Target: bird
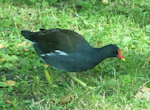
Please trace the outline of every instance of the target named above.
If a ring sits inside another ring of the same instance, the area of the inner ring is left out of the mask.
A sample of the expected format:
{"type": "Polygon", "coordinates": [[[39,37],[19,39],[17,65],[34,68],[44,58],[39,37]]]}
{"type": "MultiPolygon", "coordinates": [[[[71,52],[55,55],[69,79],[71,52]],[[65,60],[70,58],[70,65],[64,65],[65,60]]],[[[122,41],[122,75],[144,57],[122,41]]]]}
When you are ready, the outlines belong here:
{"type": "Polygon", "coordinates": [[[114,57],[118,57],[120,60],[125,61],[125,59],[122,55],[120,51],[119,47],[113,44],[110,44],[103,47],[95,48],[90,45],[81,35],[74,31],[65,29],[55,28],[54,29],[50,29],[48,30],[44,29],[40,29],[40,30],[36,32],[32,32],[27,30],[21,30],[21,35],[25,37],[27,40],[31,42],[35,50],[47,66],[45,66],[45,73],[48,81],[50,84],[50,77],[47,70],[46,69],[49,65],[56,69],[58,69],[62,71],[65,71],[74,81],[78,83],[82,86],[84,87],[88,87],[85,83],[80,80],[72,75],[71,72],[79,72],[93,68],[105,59],[107,58],[114,57]]]}

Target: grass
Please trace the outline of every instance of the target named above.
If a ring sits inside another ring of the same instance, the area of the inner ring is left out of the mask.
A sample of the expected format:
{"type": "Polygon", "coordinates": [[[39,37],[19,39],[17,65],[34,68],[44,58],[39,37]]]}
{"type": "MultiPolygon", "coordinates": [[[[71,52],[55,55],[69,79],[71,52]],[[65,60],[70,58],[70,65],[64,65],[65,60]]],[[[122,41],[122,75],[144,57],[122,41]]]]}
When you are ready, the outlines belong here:
{"type": "Polygon", "coordinates": [[[11,1],[7,0],[5,3],[1,0],[0,15],[0,44],[4,44],[5,48],[0,49],[0,59],[6,58],[5,62],[0,62],[0,81],[13,80],[19,83],[14,86],[0,88],[0,109],[7,110],[61,110],[69,110],[73,109],[78,110],[125,110],[131,109],[135,110],[148,109],[150,108],[150,100],[142,99],[135,99],[134,96],[143,84],[150,88],[150,83],[145,83],[150,80],[150,61],[149,57],[150,53],[149,49],[150,45],[150,3],[148,0],[144,0],[141,2],[138,0],[127,1],[122,0],[105,5],[101,4],[98,0],[84,1],[79,0],[75,2],[68,1],[64,2],[52,2],[33,0],[28,1],[22,0],[22,2],[16,1],[11,1]],[[43,68],[44,64],[40,60],[38,56],[29,42],[27,42],[25,38],[21,36],[20,31],[25,30],[37,31],[41,28],[49,29],[54,28],[73,29],[80,34],[94,47],[100,47],[112,43],[119,46],[122,54],[125,58],[127,62],[122,62],[116,58],[110,58],[103,61],[93,69],[73,74],[90,86],[97,87],[94,91],[84,89],[71,80],[64,72],[50,68],[49,69],[54,84],[59,85],[56,88],[49,85],[46,80],[43,68]],[[63,105],[59,103],[59,98],[70,95],[74,94],[73,100],[69,103],[63,105]],[[14,104],[12,105],[4,102],[9,99],[14,104]],[[49,99],[54,99],[53,103],[49,103],[49,99]]]}

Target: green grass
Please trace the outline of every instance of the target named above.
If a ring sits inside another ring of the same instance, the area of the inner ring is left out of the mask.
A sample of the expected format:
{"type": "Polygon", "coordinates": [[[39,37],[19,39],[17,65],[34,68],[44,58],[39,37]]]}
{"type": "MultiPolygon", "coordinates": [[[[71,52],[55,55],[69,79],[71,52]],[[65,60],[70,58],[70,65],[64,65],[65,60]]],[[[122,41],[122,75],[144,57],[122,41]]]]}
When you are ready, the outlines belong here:
{"type": "MultiPolygon", "coordinates": [[[[0,40],[0,44],[4,44],[5,48],[0,49],[0,58],[6,58],[6,61],[0,63],[0,81],[13,80],[19,83],[18,85],[11,87],[4,87],[0,88],[0,109],[7,110],[28,110],[74,110],[118,110],[131,109],[133,110],[150,109],[150,100],[142,99],[135,99],[134,96],[142,85],[146,82],[150,80],[150,59],[148,59],[150,52],[150,3],[148,0],[144,0],[141,2],[138,0],[121,0],[118,2],[112,2],[108,5],[104,5],[98,0],[85,1],[79,0],[76,2],[71,1],[61,2],[54,1],[47,2],[46,0],[42,2],[38,2],[38,0],[28,0],[30,1],[21,0],[23,2],[7,0],[4,4],[3,0],[0,0],[0,40]],[[119,46],[122,54],[125,58],[127,62],[123,62],[116,58],[110,58],[105,60],[94,68],[83,72],[75,73],[76,76],[90,86],[96,87],[96,90],[87,90],[83,88],[70,79],[65,72],[53,69],[50,66],[49,71],[53,80],[53,84],[59,85],[57,88],[48,85],[43,69],[44,63],[42,63],[33,48],[20,33],[21,30],[26,30],[37,31],[41,28],[49,29],[54,28],[73,29],[71,28],[76,27],[75,31],[82,35],[93,47],[100,47],[111,43],[119,46]],[[74,99],[69,103],[65,105],[60,105],[57,99],[74,93],[74,99]],[[54,99],[57,103],[49,104],[48,99],[54,99]],[[13,106],[12,106],[4,101],[9,100],[13,102],[13,106]],[[20,46],[16,46],[24,42],[26,42],[20,46]],[[25,52],[24,48],[30,49],[25,52]]],[[[150,83],[146,83],[146,86],[150,88],[150,83]]]]}

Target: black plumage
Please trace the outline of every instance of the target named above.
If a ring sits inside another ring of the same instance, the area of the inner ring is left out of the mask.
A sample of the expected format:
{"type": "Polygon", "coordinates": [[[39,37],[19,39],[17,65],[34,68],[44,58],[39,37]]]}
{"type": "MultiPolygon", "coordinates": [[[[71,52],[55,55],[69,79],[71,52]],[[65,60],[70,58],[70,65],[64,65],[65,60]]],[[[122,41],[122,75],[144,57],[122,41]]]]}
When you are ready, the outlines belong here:
{"type": "Polygon", "coordinates": [[[91,47],[87,41],[80,35],[77,33],[73,31],[64,29],[60,29],[56,28],[57,29],[52,29],[48,30],[42,29],[41,28],[39,32],[32,32],[24,30],[21,31],[21,34],[27,39],[32,42],[34,48],[39,55],[45,63],[47,63],[53,67],[59,69],[63,71],[72,72],[76,72],[86,70],[92,68],[98,64],[105,59],[111,57],[117,57],[123,60],[124,60],[123,56],[121,55],[120,50],[116,45],[110,44],[101,48],[95,48],[91,47]]]}

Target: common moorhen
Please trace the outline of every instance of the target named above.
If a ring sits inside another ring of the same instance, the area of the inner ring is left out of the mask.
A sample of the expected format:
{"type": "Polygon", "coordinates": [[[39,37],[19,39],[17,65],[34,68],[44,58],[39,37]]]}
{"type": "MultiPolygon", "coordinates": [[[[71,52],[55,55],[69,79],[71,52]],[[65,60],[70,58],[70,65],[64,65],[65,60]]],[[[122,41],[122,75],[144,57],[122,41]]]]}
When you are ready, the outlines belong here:
{"type": "MultiPolygon", "coordinates": [[[[110,44],[101,48],[95,48],[91,47],[87,41],[79,34],[75,32],[70,30],[62,29],[55,28],[55,29],[46,30],[41,28],[39,32],[31,32],[26,30],[22,30],[21,33],[24,37],[32,43],[34,48],[44,62],[50,65],[55,68],[59,69],[63,71],[70,72],[77,72],[89,69],[94,67],[102,61],[107,58],[112,57],[117,57],[122,60],[125,61],[124,57],[121,55],[120,50],[116,45],[110,44]]],[[[83,86],[86,86],[86,84],[80,81],[80,80],[68,73],[70,77],[83,86]]],[[[47,76],[48,80],[50,77],[51,76],[47,76]]]]}

